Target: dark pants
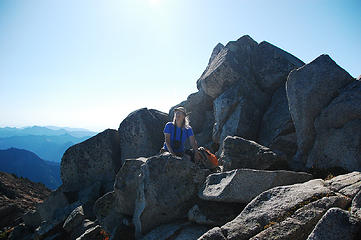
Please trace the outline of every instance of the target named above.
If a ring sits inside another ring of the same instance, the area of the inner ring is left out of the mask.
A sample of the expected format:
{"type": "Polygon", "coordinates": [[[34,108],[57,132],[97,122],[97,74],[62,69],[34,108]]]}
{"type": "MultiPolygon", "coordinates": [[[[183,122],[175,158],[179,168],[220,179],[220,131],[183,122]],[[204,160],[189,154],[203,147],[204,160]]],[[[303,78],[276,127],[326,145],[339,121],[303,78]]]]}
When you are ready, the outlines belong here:
{"type": "MultiPolygon", "coordinates": [[[[175,152],[176,156],[181,157],[185,156],[183,155],[185,154],[189,155],[192,161],[194,161],[194,153],[193,149],[187,149],[184,153],[180,152],[175,152]]],[[[161,148],[159,153],[161,154],[165,152],[169,152],[163,148],[161,148]]]]}

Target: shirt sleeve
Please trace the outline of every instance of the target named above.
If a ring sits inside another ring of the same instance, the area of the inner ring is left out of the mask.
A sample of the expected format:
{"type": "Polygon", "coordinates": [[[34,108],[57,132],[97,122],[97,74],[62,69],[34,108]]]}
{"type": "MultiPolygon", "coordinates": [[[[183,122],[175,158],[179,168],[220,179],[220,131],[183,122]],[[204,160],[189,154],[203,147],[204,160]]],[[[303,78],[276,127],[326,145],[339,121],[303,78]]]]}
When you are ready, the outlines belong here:
{"type": "Polygon", "coordinates": [[[188,137],[193,136],[194,135],[193,131],[191,127],[190,126],[187,130],[187,133],[188,137]]]}
{"type": "Polygon", "coordinates": [[[164,133],[168,133],[171,134],[171,124],[169,121],[165,126],[163,133],[164,131],[164,133]]]}

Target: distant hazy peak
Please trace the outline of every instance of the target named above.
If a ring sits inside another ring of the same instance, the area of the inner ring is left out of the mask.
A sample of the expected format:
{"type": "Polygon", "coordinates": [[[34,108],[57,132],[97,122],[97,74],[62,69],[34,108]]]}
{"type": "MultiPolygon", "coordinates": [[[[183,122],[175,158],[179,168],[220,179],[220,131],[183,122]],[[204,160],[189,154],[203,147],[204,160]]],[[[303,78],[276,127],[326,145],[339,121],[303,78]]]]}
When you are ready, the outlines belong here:
{"type": "Polygon", "coordinates": [[[33,125],[35,126],[23,127],[24,128],[8,127],[0,128],[0,138],[3,137],[19,136],[34,135],[55,136],[67,134],[77,138],[88,137],[94,136],[98,133],[84,129],[78,128],[71,128],[65,127],[65,128],[53,126],[47,127],[39,126],[33,125]]]}

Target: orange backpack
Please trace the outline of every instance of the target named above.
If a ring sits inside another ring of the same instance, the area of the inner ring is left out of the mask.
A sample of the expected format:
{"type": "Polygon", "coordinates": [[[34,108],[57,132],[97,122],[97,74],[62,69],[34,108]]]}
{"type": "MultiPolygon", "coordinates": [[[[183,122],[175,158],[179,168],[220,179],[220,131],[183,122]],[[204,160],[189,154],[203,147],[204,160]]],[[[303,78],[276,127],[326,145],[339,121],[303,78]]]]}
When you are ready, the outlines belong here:
{"type": "Polygon", "coordinates": [[[203,147],[199,147],[198,149],[202,156],[202,160],[201,160],[204,166],[209,169],[213,169],[218,167],[219,166],[217,157],[207,149],[203,147]]]}

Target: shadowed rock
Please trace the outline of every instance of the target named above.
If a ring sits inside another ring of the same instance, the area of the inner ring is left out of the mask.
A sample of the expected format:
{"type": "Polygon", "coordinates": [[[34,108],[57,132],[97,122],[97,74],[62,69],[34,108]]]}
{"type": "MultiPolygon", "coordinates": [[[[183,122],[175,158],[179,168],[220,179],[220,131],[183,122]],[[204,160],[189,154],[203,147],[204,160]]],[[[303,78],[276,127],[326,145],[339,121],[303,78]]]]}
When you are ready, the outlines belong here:
{"type": "Polygon", "coordinates": [[[106,231],[114,236],[119,226],[124,226],[124,228],[128,228],[129,232],[133,231],[129,228],[129,217],[126,216],[119,211],[115,197],[115,195],[114,191],[107,193],[97,200],[94,205],[94,211],[98,221],[101,225],[106,231]]]}
{"type": "Polygon", "coordinates": [[[156,226],[185,217],[188,211],[194,204],[196,200],[197,193],[201,184],[205,178],[205,172],[196,167],[192,162],[165,154],[166,155],[159,155],[149,158],[141,167],[140,180],[137,189],[137,197],[135,203],[135,208],[133,216],[133,222],[135,226],[136,234],[140,235],[149,231],[156,226]]]}
{"type": "Polygon", "coordinates": [[[287,94],[290,112],[296,129],[298,149],[296,154],[292,162],[292,167],[295,169],[303,169],[306,163],[307,157],[314,143],[316,132],[314,124],[315,119],[330,102],[334,98],[337,96],[339,90],[354,80],[345,70],[340,67],[327,55],[321,55],[310,63],[300,68],[294,70],[289,74],[286,85],[287,94]]]}
{"type": "Polygon", "coordinates": [[[274,152],[270,149],[259,144],[253,141],[247,140],[240,137],[234,136],[235,137],[228,136],[224,141],[223,148],[220,159],[226,171],[236,169],[242,168],[261,169],[259,170],[275,169],[286,168],[286,159],[274,152]]]}
{"type": "Polygon", "coordinates": [[[271,103],[267,110],[264,114],[260,128],[258,141],[262,145],[278,151],[284,152],[287,156],[289,160],[293,157],[297,150],[297,138],[296,138],[294,125],[289,111],[288,103],[285,86],[281,84],[281,86],[273,95],[271,103]]]}
{"type": "Polygon", "coordinates": [[[129,215],[133,215],[135,206],[135,202],[137,194],[137,187],[138,189],[140,179],[139,176],[141,173],[141,166],[148,160],[145,158],[140,158],[136,159],[130,159],[126,160],[123,166],[118,173],[114,185],[114,195],[117,209],[123,214],[129,215]]]}
{"type": "Polygon", "coordinates": [[[247,35],[240,38],[236,41],[229,42],[225,47],[223,47],[215,57],[214,56],[198,81],[200,86],[206,93],[208,95],[214,98],[218,97],[223,91],[238,81],[242,78],[246,80],[247,79],[253,79],[252,73],[250,68],[251,62],[251,57],[253,49],[257,47],[257,42],[247,35]]]}
{"type": "Polygon", "coordinates": [[[61,165],[61,177],[63,184],[63,191],[78,191],[93,184],[96,180],[106,184],[114,181],[115,176],[121,165],[120,157],[119,138],[118,132],[116,130],[108,129],[81,143],[75,145],[66,150],[62,158],[61,165]]]}
{"type": "Polygon", "coordinates": [[[203,225],[214,226],[219,226],[223,225],[232,220],[242,211],[246,204],[234,203],[217,202],[211,201],[198,201],[188,212],[188,220],[191,222],[203,225]]]}
{"type": "Polygon", "coordinates": [[[304,65],[304,64],[301,60],[287,52],[269,43],[270,42],[262,41],[255,50],[253,54],[253,70],[256,76],[257,82],[261,89],[269,94],[273,94],[276,90],[284,84],[289,73],[292,69],[298,68],[304,65]]]}
{"type": "Polygon", "coordinates": [[[253,140],[257,140],[262,117],[269,104],[269,100],[277,89],[283,86],[290,71],[303,65],[302,61],[283,50],[269,43],[264,41],[259,44],[246,34],[236,41],[231,41],[226,46],[215,48],[210,59],[207,67],[200,78],[197,82],[198,88],[204,90],[206,94],[215,99],[213,108],[215,116],[215,123],[213,131],[213,141],[221,145],[226,136],[230,135],[234,135],[253,140]]]}
{"type": "Polygon", "coordinates": [[[357,219],[353,218],[350,213],[339,208],[330,208],[327,212],[317,224],[315,228],[307,239],[308,240],[320,240],[324,239],[333,240],[339,239],[348,240],[352,240],[360,238],[359,232],[360,234],[361,222],[357,219]]]}
{"type": "Polygon", "coordinates": [[[327,169],[329,168],[340,167],[348,171],[361,171],[361,157],[360,153],[361,139],[361,81],[357,81],[355,80],[344,88],[340,90],[340,94],[331,101],[328,106],[324,108],[320,114],[315,120],[314,124],[316,133],[314,144],[308,156],[306,167],[311,168],[327,169]]]}
{"type": "Polygon", "coordinates": [[[97,217],[102,225],[111,232],[115,232],[116,226],[125,225],[126,218],[132,216],[132,220],[135,230],[137,238],[148,232],[152,229],[160,225],[179,219],[185,218],[188,211],[195,203],[197,197],[197,193],[207,174],[209,174],[209,170],[199,169],[193,162],[189,161],[184,158],[174,157],[166,153],[147,158],[127,159],[118,173],[116,179],[114,186],[114,192],[107,193],[96,202],[95,210],[97,217]]]}
{"type": "Polygon", "coordinates": [[[122,163],[124,163],[126,159],[130,158],[147,157],[154,155],[158,153],[164,141],[164,137],[163,130],[165,125],[168,120],[168,116],[167,114],[154,109],[141,108],[129,114],[121,123],[118,130],[120,138],[121,158],[122,163]]]}

